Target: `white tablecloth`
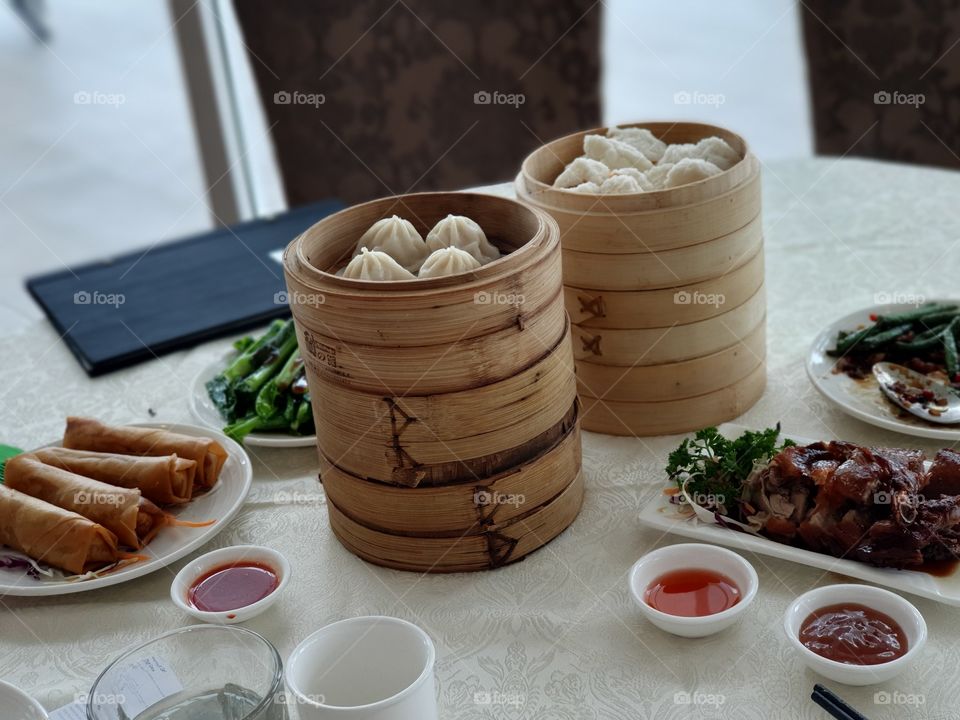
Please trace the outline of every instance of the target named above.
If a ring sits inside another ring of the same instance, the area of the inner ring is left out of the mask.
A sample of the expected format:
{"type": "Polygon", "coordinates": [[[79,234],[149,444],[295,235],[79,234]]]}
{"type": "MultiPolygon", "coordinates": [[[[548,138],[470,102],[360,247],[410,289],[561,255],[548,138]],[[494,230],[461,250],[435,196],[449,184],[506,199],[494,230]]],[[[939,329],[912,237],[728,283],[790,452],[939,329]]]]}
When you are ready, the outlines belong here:
{"type": "MultiPolygon", "coordinates": [[[[760,575],[761,593],[741,624],[710,639],[684,640],[659,632],[640,617],[627,591],[626,574],[632,563],[646,551],[677,540],[638,526],[637,511],[662,491],[665,456],[678,438],[630,439],[584,434],[585,505],[573,526],[541,551],[512,566],[479,574],[424,576],[372,567],[345,551],[330,532],[313,450],[253,450],[255,487],[239,516],[203,550],[239,543],[263,543],[285,552],[293,566],[293,580],[279,604],[247,625],[272,640],[284,657],[309,632],[336,619],[363,614],[392,614],[422,625],[438,644],[438,697],[444,719],[518,718],[564,720],[713,717],[815,719],[827,717],[807,697],[818,677],[805,669],[782,635],[781,617],[789,601],[812,586],[840,581],[840,577],[774,559],[751,557],[760,575]],[[678,704],[677,693],[687,693],[715,704],[678,704]]],[[[820,398],[805,376],[803,360],[814,333],[838,316],[874,303],[878,294],[957,295],[960,174],[864,161],[820,159],[773,164],[763,168],[767,264],[769,383],[764,397],[740,422],[759,427],[782,421],[785,430],[800,436],[846,439],[862,443],[909,444],[917,442],[849,419],[820,398]]],[[[190,622],[168,599],[170,579],[187,560],[118,587],[54,598],[0,598],[0,676],[31,693],[52,710],[88,689],[96,674],[125,647],[190,622]]],[[[59,437],[66,414],[89,414],[114,423],[152,420],[190,423],[187,394],[193,375],[229,346],[223,340],[94,380],[88,380],[50,326],[40,322],[23,334],[0,339],[1,442],[29,448],[59,437]]],[[[912,597],[930,625],[931,636],[920,663],[893,682],[867,689],[833,687],[871,718],[955,718],[960,703],[958,610],[912,597]],[[877,690],[920,696],[921,707],[875,703],[877,690]]]]}

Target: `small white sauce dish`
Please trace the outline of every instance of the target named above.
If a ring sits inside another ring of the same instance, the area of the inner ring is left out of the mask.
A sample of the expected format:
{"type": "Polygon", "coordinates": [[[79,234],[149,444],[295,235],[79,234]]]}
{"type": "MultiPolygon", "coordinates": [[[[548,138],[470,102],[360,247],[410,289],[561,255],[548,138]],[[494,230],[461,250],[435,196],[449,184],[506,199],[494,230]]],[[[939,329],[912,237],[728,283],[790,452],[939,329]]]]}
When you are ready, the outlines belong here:
{"type": "Polygon", "coordinates": [[[811,590],[796,598],[787,610],[784,619],[784,627],[788,640],[801,656],[807,667],[825,677],[839,683],[856,686],[871,685],[888,681],[900,674],[918,657],[927,639],[927,628],[923,617],[914,605],[900,596],[887,590],[867,585],[849,584],[835,584],[811,590]],[[799,638],[801,626],[812,613],[822,608],[842,603],[853,603],[865,606],[889,616],[899,624],[907,638],[908,649],[906,654],[889,662],[875,665],[852,665],[828,659],[814,652],[803,645],[799,638]]]}
{"type": "Polygon", "coordinates": [[[0,706],[3,710],[3,717],[15,720],[48,720],[48,715],[39,702],[35,700],[15,686],[0,679],[0,706]]]}
{"type": "Polygon", "coordinates": [[[290,579],[291,569],[288,560],[278,551],[266,547],[253,545],[241,545],[222,548],[205,554],[190,562],[177,573],[171,586],[171,598],[178,607],[195,618],[205,623],[224,624],[234,624],[244,622],[262,613],[277,601],[290,579]],[[189,595],[191,588],[198,580],[212,571],[225,566],[240,564],[245,562],[265,565],[273,570],[278,576],[278,586],[269,594],[260,600],[240,608],[222,611],[202,611],[190,604],[189,595]]]}
{"type": "Polygon", "coordinates": [[[692,638],[709,636],[725,629],[737,621],[749,607],[757,594],[759,583],[757,573],[750,563],[734,552],[714,545],[695,543],[683,543],[657,549],[645,555],[633,565],[629,577],[629,586],[632,596],[646,618],[660,629],[678,636],[692,638]],[[669,572],[684,569],[708,569],[725,575],[737,585],[741,594],[739,602],[724,611],[706,616],[688,617],[669,614],[656,609],[648,604],[644,598],[645,591],[653,582],[669,572]]]}

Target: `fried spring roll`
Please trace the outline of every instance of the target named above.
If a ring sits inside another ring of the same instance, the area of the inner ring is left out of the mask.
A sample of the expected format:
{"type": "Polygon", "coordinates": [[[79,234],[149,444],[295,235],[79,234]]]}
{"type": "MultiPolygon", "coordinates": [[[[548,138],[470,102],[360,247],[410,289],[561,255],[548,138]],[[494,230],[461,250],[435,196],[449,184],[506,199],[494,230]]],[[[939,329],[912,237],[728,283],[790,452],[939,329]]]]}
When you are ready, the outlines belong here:
{"type": "Polygon", "coordinates": [[[173,455],[152,457],[143,457],[110,453],[104,453],[56,447],[33,450],[34,455],[44,463],[115,486],[140,490],[143,497],[161,505],[180,504],[188,502],[192,497],[196,465],[195,461],[173,455]]]}
{"type": "Polygon", "coordinates": [[[82,516],[12,489],[0,484],[0,543],[25,554],[37,561],[60,568],[74,574],[82,574],[98,567],[116,562],[127,555],[118,551],[116,536],[104,527],[82,516]]]}
{"type": "Polygon", "coordinates": [[[45,464],[32,454],[22,454],[9,459],[5,468],[5,484],[12,489],[81,515],[105,527],[116,536],[120,544],[139,549],[143,543],[142,529],[145,535],[154,535],[155,515],[162,514],[158,507],[147,501],[157,512],[152,513],[150,507],[142,508],[140,491],[110,485],[45,464]]]}
{"type": "Polygon", "coordinates": [[[196,461],[195,485],[201,488],[211,488],[216,482],[227,456],[226,450],[218,443],[212,439],[179,434],[159,429],[125,426],[108,426],[94,419],[73,417],[68,417],[63,446],[72,449],[145,456],[161,456],[175,454],[182,458],[187,458],[196,461]]]}

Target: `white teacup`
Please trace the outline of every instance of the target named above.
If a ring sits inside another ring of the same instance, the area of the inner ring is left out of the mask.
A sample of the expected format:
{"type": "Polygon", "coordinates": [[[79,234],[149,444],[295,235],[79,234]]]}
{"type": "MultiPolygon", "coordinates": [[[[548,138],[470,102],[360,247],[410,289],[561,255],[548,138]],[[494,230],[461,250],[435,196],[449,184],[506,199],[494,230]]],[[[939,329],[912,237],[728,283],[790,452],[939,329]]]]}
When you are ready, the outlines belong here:
{"type": "Polygon", "coordinates": [[[434,674],[436,651],[430,637],[419,627],[401,619],[382,616],[369,616],[338,621],[315,632],[298,645],[289,658],[286,669],[286,682],[300,720],[437,720],[434,674]]]}

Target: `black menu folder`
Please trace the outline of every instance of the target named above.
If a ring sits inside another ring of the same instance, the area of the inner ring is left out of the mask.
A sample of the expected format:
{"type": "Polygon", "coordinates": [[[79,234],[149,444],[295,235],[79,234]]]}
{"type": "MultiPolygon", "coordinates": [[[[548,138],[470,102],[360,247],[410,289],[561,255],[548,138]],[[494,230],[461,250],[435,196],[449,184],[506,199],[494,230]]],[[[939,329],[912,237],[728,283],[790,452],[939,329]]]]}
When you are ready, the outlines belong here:
{"type": "Polygon", "coordinates": [[[288,243],[312,224],[342,207],[340,202],[326,200],[273,216],[134,251],[122,256],[29,279],[26,286],[89,375],[94,376],[222,336],[254,328],[272,319],[288,315],[281,254],[288,243]]]}

